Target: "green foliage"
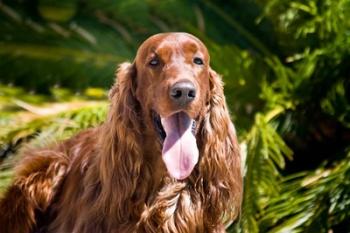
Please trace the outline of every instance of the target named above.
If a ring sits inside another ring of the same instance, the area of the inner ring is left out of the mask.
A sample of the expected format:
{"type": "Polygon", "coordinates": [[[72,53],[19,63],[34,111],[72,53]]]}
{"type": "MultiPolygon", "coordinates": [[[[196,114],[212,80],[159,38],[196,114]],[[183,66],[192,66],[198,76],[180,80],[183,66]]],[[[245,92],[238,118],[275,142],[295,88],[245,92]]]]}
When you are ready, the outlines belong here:
{"type": "Polygon", "coordinates": [[[0,83],[0,128],[0,191],[10,182],[13,163],[19,159],[18,148],[25,145],[43,146],[68,137],[82,129],[96,125],[103,121],[106,111],[106,91],[112,83],[116,63],[132,59],[140,42],[152,34],[165,31],[186,31],[194,34],[204,41],[210,50],[212,67],[222,75],[225,83],[225,93],[245,154],[245,185],[241,219],[228,228],[229,232],[349,232],[350,198],[349,176],[350,112],[349,98],[350,50],[350,0],[308,0],[250,0],[220,1],[200,0],[169,0],[71,1],[40,0],[35,2],[27,1],[0,1],[0,83]]]}
{"type": "Polygon", "coordinates": [[[321,106],[323,110],[323,111],[332,116],[337,118],[338,121],[344,125],[344,127],[350,128],[350,104],[348,98],[346,98],[346,88],[347,88],[344,80],[343,80],[336,82],[332,87],[327,94],[327,96],[321,100],[321,106]]]}
{"type": "Polygon", "coordinates": [[[345,220],[349,220],[350,212],[346,210],[350,207],[350,202],[349,198],[350,192],[350,154],[348,149],[343,159],[330,166],[322,166],[314,172],[297,174],[294,174],[285,178],[282,184],[282,195],[277,198],[272,199],[267,208],[265,214],[261,219],[261,224],[263,231],[276,232],[328,232],[329,229],[345,220]],[[281,219],[287,219],[287,221],[281,221],[281,219]]]}
{"type": "Polygon", "coordinates": [[[0,126],[4,127],[0,134],[0,145],[15,145],[21,140],[35,136],[43,139],[40,134],[50,135],[54,139],[61,139],[71,135],[83,129],[97,125],[104,120],[106,112],[106,102],[93,100],[90,98],[101,98],[102,94],[105,98],[105,91],[89,88],[85,93],[90,95],[79,96],[75,96],[67,90],[61,89],[53,89],[51,99],[45,99],[44,96],[24,94],[23,89],[17,88],[0,86],[0,98],[0,108],[2,111],[0,114],[0,126]]]}
{"type": "MultiPolygon", "coordinates": [[[[0,134],[0,143],[4,145],[9,144],[17,144],[19,140],[29,138],[34,136],[40,139],[39,141],[39,145],[44,143],[45,134],[55,140],[64,139],[83,129],[98,125],[100,123],[104,120],[106,111],[106,102],[101,103],[85,103],[73,110],[66,110],[52,115],[33,117],[34,118],[23,122],[10,122],[11,126],[6,127],[0,134]]],[[[18,113],[17,116],[21,116],[18,113]]]]}
{"type": "Polygon", "coordinates": [[[242,208],[242,232],[257,232],[259,229],[258,222],[256,221],[256,217],[260,217],[265,215],[265,209],[271,199],[279,196],[280,192],[280,184],[282,177],[279,170],[285,168],[285,157],[291,159],[292,152],[288,147],[280,136],[269,122],[272,113],[274,115],[281,111],[277,109],[266,116],[257,114],[254,125],[249,133],[246,137],[247,151],[248,156],[246,161],[245,178],[244,200],[242,208]]]}
{"type": "Polygon", "coordinates": [[[32,95],[25,94],[24,90],[19,88],[0,86],[0,110],[0,128],[3,128],[0,132],[0,193],[10,183],[13,172],[12,169],[14,164],[22,157],[10,155],[17,150],[19,146],[25,144],[25,147],[39,147],[48,146],[71,136],[84,129],[95,126],[101,123],[105,118],[107,107],[107,102],[99,100],[102,94],[105,98],[105,91],[97,89],[87,89],[84,96],[74,96],[69,91],[60,89],[54,89],[51,98],[44,98],[44,96],[32,95]],[[27,100],[27,102],[22,101],[27,100]]]}

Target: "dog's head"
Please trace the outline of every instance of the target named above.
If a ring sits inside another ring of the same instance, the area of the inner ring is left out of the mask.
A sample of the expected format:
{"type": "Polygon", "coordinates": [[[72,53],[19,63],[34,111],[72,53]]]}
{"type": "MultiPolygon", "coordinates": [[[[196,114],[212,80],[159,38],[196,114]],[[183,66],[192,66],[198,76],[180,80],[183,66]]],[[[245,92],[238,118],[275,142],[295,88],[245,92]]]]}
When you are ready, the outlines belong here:
{"type": "Polygon", "coordinates": [[[162,154],[164,162],[170,175],[178,179],[183,179],[189,176],[198,160],[199,154],[195,135],[198,128],[197,126],[204,116],[206,103],[208,102],[209,88],[209,56],[206,47],[196,38],[191,35],[184,33],[168,33],[164,34],[158,34],[151,37],[142,44],[139,49],[135,61],[135,65],[138,72],[136,96],[142,107],[146,111],[151,115],[154,127],[163,143],[162,154]]]}
{"type": "MultiPolygon", "coordinates": [[[[191,173],[199,159],[198,137],[204,142],[211,139],[205,138],[209,131],[215,131],[219,130],[223,132],[233,130],[225,105],[220,77],[211,69],[209,64],[210,60],[207,48],[198,38],[186,33],[161,33],[153,36],[146,40],[139,48],[133,64],[127,63],[120,66],[117,76],[119,84],[119,98],[125,98],[130,95],[137,101],[147,126],[152,128],[162,144],[162,157],[170,175],[179,180],[187,178],[191,173]],[[205,131],[200,127],[206,127],[205,131]]],[[[126,116],[135,106],[129,97],[122,102],[127,109],[126,116]]],[[[213,138],[213,140],[226,140],[226,138],[213,138]]],[[[115,93],[112,88],[111,96],[115,93]]]]}
{"type": "Polygon", "coordinates": [[[203,109],[208,99],[207,98],[209,91],[209,56],[206,47],[196,38],[188,34],[182,33],[167,33],[165,34],[158,34],[149,38],[140,46],[135,60],[135,64],[139,75],[137,81],[137,90],[136,95],[138,100],[148,109],[152,109],[162,118],[168,118],[180,112],[186,113],[187,116],[194,120],[198,118],[203,109]]]}

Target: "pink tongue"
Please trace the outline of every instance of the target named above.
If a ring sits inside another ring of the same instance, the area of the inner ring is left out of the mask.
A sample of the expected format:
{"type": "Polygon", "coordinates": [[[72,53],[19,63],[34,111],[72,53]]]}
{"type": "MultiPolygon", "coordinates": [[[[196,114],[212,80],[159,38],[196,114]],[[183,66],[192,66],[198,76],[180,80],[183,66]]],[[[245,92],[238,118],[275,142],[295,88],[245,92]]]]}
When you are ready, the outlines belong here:
{"type": "Polygon", "coordinates": [[[194,167],[198,161],[199,154],[195,138],[191,131],[193,122],[186,113],[180,112],[166,118],[161,118],[161,122],[164,129],[166,133],[166,139],[165,137],[162,153],[163,160],[171,176],[179,180],[184,179],[190,175],[194,167]]]}

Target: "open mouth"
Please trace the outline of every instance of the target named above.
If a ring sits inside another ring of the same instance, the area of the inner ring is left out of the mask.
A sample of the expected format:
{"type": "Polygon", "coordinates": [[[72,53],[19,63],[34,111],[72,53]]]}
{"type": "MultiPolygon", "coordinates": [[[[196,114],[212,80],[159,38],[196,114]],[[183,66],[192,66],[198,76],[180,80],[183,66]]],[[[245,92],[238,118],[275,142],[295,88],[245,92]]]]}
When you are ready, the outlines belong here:
{"type": "Polygon", "coordinates": [[[191,173],[193,169],[198,161],[199,153],[196,140],[195,134],[196,124],[195,120],[191,119],[185,112],[179,112],[165,118],[160,117],[155,111],[152,115],[156,131],[157,131],[160,138],[163,144],[162,153],[162,157],[165,164],[170,175],[175,178],[179,180],[187,178],[191,173]]]}
{"type": "MultiPolygon", "coordinates": [[[[161,122],[161,117],[154,111],[152,111],[152,116],[153,122],[155,129],[156,130],[161,141],[163,143],[166,137],[166,132],[165,132],[161,122]]],[[[192,120],[191,132],[192,132],[194,136],[196,134],[196,130],[197,124],[195,120],[192,120]]],[[[174,115],[178,114],[180,113],[176,113],[174,115]]]]}
{"type": "Polygon", "coordinates": [[[157,132],[160,139],[163,144],[164,141],[166,136],[166,132],[165,132],[163,127],[161,123],[161,119],[159,115],[154,111],[152,111],[152,116],[154,127],[157,132]]]}

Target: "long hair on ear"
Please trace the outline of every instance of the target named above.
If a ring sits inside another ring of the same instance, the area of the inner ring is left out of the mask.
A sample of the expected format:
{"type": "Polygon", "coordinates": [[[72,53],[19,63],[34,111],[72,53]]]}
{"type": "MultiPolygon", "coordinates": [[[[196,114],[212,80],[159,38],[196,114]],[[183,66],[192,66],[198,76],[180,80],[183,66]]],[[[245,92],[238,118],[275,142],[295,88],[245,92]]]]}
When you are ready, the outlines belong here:
{"type": "Polygon", "coordinates": [[[242,198],[242,180],[239,147],[236,136],[235,129],[231,121],[229,112],[227,107],[223,90],[223,84],[221,78],[214,70],[209,69],[210,81],[210,96],[208,110],[204,119],[201,133],[203,146],[202,151],[202,157],[199,166],[199,170],[204,196],[203,198],[206,204],[207,208],[203,213],[207,213],[204,220],[214,225],[223,220],[231,221],[239,215],[242,198]]]}
{"type": "Polygon", "coordinates": [[[126,63],[122,63],[117,71],[117,82],[112,88],[109,95],[111,103],[107,119],[103,127],[102,134],[100,137],[101,141],[100,179],[102,182],[102,189],[101,193],[106,196],[102,199],[110,205],[105,207],[119,219],[129,219],[127,215],[132,213],[133,209],[129,209],[132,203],[130,203],[132,196],[135,192],[137,185],[137,178],[139,178],[142,162],[141,136],[139,108],[139,104],[134,94],[136,86],[136,69],[134,64],[126,63]]]}
{"type": "Polygon", "coordinates": [[[116,73],[116,82],[110,91],[109,98],[111,103],[106,120],[100,129],[99,138],[99,146],[96,158],[84,177],[84,186],[86,190],[81,198],[83,202],[81,206],[90,206],[90,208],[78,218],[85,222],[80,223],[76,223],[75,232],[102,232],[124,223],[133,219],[137,214],[138,209],[133,199],[137,200],[141,199],[136,191],[143,161],[141,146],[141,135],[139,109],[139,104],[134,95],[136,84],[136,69],[134,64],[126,63],[122,63],[119,67],[116,73]],[[105,229],[93,229],[94,226],[102,224],[105,229]],[[93,224],[99,222],[101,224],[93,224]]]}

